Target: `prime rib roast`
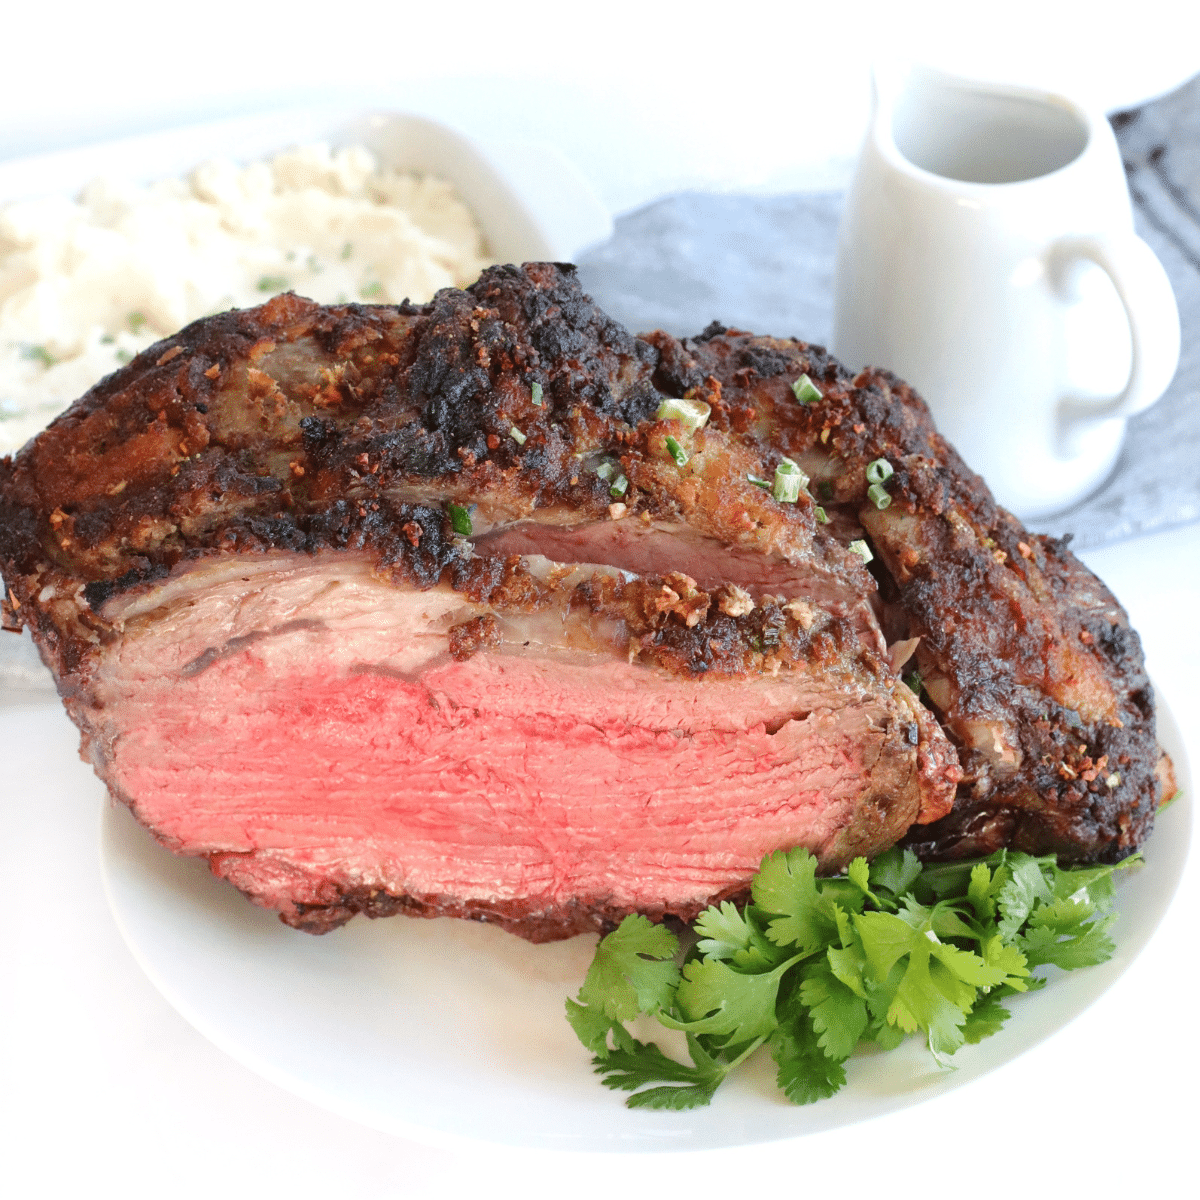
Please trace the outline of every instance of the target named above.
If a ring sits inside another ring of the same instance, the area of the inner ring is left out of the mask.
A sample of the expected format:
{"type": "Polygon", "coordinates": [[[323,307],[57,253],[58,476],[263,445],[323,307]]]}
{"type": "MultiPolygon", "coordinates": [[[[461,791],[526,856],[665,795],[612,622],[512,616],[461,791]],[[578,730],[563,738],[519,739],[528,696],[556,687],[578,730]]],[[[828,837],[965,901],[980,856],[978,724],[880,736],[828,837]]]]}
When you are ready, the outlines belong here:
{"type": "Polygon", "coordinates": [[[13,458],[0,460],[0,548],[6,628],[29,627],[100,778],[166,848],[207,859],[213,871],[296,927],[321,933],[357,914],[467,915],[540,941],[607,926],[630,911],[689,918],[712,900],[742,893],[765,852],[804,844],[830,872],[903,841],[924,858],[956,858],[1008,846],[1076,861],[1121,859],[1147,837],[1161,793],[1153,704],[1137,637],[1112,594],[1057,541],[1027,533],[938,435],[919,396],[883,369],[851,375],[820,347],[712,325],[697,337],[633,336],[589,301],[568,265],[493,267],[469,290],[444,290],[427,305],[322,307],[294,295],[198,321],[102,381],[13,458]],[[802,471],[795,500],[776,498],[776,469],[786,457],[802,471]]]}

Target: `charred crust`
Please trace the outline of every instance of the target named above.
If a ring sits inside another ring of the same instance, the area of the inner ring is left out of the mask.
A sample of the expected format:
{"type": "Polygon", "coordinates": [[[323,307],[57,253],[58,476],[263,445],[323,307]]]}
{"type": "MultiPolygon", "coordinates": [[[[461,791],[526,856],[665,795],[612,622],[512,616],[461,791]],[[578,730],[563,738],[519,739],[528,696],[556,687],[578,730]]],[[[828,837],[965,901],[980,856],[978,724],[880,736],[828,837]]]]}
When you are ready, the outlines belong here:
{"type": "Polygon", "coordinates": [[[156,580],[164,578],[169,574],[169,570],[164,564],[155,564],[139,568],[132,568],[117,579],[94,581],[84,586],[83,595],[92,611],[98,612],[113,595],[156,580]]]}
{"type": "Polygon", "coordinates": [[[449,652],[456,661],[466,661],[482,648],[499,645],[501,639],[497,620],[493,614],[485,614],[450,628],[449,633],[449,652]]]}
{"type": "Polygon", "coordinates": [[[710,341],[714,338],[728,332],[728,328],[717,320],[713,320],[705,328],[694,340],[698,342],[705,342],[710,341]]]}
{"type": "MultiPolygon", "coordinates": [[[[589,933],[608,934],[632,911],[603,897],[574,900],[549,908],[535,900],[487,901],[440,895],[394,895],[378,888],[340,889],[338,900],[325,904],[294,903],[291,910],[279,916],[285,924],[315,935],[333,931],[354,917],[384,918],[402,914],[421,918],[455,917],[492,925],[538,944],[589,933]]],[[[641,907],[637,910],[657,921],[673,919],[680,922],[692,921],[708,904],[731,898],[745,900],[744,889],[726,889],[709,899],[671,906],[641,907]]]]}

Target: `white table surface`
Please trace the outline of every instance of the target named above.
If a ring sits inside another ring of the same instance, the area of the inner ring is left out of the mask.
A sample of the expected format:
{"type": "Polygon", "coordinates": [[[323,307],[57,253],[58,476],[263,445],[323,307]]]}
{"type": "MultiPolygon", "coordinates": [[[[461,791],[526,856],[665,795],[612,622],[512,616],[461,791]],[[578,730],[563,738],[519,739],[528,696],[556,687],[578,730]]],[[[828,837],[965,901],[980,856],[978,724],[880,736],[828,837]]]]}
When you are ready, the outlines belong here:
{"type": "MultiPolygon", "coordinates": [[[[263,1081],[206,1042],[164,1001],[135,964],[111,920],[100,879],[96,832],[103,791],[82,763],[47,790],[46,764],[74,754],[74,728],[27,707],[0,708],[0,870],[7,910],[0,941],[0,1193],[17,1197],[103,1195],[112,1187],[128,1198],[211,1196],[602,1196],[637,1179],[650,1188],[700,1179],[706,1195],[737,1187],[748,1177],[775,1186],[842,1187],[851,1171],[885,1180],[890,1195],[925,1196],[933,1176],[997,1182],[985,1195],[1000,1195],[998,1146],[1050,1195],[1062,1186],[1103,1197],[1191,1176],[1200,1052],[1187,1007],[1200,990],[1193,922],[1200,897],[1200,858],[1193,847],[1184,881],[1158,933],[1127,973],[1093,1006],[1050,1040],[981,1080],[900,1113],[859,1126],[749,1150],[634,1158],[526,1153],[480,1146],[447,1152],[379,1133],[332,1115],[263,1081]]],[[[1087,562],[1116,590],[1144,639],[1148,663],[1195,756],[1200,747],[1200,648],[1190,628],[1200,597],[1200,524],[1086,554],[1087,562]]]]}
{"type": "MultiPolygon", "coordinates": [[[[81,763],[68,786],[45,788],[45,764],[73,754],[74,734],[63,720],[11,704],[0,708],[0,882],[8,911],[0,936],[0,1195],[19,1197],[311,1197],[608,1196],[615,1189],[696,1189],[705,1193],[863,1188],[900,1197],[973,1187],[984,1197],[1037,1183],[1039,1192],[1110,1196],[1191,1179],[1200,1051],[1187,1017],[1200,980],[1192,921],[1200,896],[1200,860],[1193,851],[1181,890],[1155,938],[1112,991],[1050,1041],[966,1088],[866,1125],[751,1150],[632,1159],[519,1153],[483,1147],[450,1152],[387,1136],[330,1115],[260,1079],[213,1048],[164,1002],[133,961],[111,920],[100,883],[96,830],[103,792],[81,763]]],[[[427,112],[480,137],[516,132],[549,140],[574,157],[615,212],[683,186],[771,189],[842,182],[866,113],[866,47],[929,50],[926,56],[1086,93],[1103,108],[1123,107],[1174,85],[1200,68],[1195,39],[1162,36],[1186,4],[1143,0],[1131,25],[1127,6],[1014,1],[980,38],[959,4],[748,5],[732,18],[728,5],[609,5],[598,17],[566,17],[563,4],[456,5],[445,14],[365,0],[350,19],[320,6],[225,2],[176,11],[134,0],[122,7],[58,5],[53,31],[35,5],[6,14],[6,64],[0,75],[0,157],[289,103],[370,98],[427,112]]],[[[1086,553],[1085,558],[1121,597],[1144,640],[1151,669],[1195,756],[1200,753],[1200,647],[1191,628],[1200,599],[1200,525],[1086,553]]]]}

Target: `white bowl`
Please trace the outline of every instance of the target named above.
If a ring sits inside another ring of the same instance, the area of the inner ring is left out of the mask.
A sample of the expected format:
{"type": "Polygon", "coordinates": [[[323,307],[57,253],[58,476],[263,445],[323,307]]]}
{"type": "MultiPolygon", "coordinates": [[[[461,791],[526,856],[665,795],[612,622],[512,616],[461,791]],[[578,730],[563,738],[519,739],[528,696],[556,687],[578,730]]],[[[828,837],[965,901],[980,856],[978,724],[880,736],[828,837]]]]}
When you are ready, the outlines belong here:
{"type": "Polygon", "coordinates": [[[395,112],[304,109],[239,118],[114,140],[69,150],[0,162],[0,202],[53,194],[73,194],[99,174],[118,174],[138,182],[185,174],[207,159],[220,156],[242,161],[263,158],[300,143],[327,142],[333,147],[362,144],[376,155],[381,166],[438,175],[452,182],[480,221],[495,257],[502,261],[569,261],[612,234],[612,219],[580,171],[549,145],[516,140],[479,145],[441,124],[419,117],[395,112]]]}

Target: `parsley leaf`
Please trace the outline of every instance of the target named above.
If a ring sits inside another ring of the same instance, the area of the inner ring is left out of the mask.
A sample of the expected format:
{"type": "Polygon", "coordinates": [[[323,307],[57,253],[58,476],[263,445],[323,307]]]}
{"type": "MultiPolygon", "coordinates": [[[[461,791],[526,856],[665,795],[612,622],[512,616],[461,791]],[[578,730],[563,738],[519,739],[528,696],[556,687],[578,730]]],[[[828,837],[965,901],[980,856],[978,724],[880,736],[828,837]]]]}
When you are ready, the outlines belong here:
{"type": "Polygon", "coordinates": [[[669,1003],[680,976],[673,957],[678,952],[678,938],[663,926],[652,924],[644,915],[632,914],[624,919],[619,927],[600,942],[579,997],[588,1005],[599,1000],[608,1016],[622,1021],[669,1003]]]}
{"type": "Polygon", "coordinates": [[[988,994],[981,998],[967,1015],[961,1030],[965,1043],[976,1044],[986,1037],[999,1032],[1003,1025],[1010,1017],[1009,1011],[1000,1003],[1000,999],[995,994],[988,994]]]}
{"type": "Polygon", "coordinates": [[[818,1037],[807,1014],[800,1007],[774,1031],[769,1043],[771,1053],[777,1065],[777,1085],[795,1104],[809,1104],[832,1096],[845,1084],[846,1074],[841,1060],[830,1058],[819,1045],[818,1037]]]}
{"type": "Polygon", "coordinates": [[[695,1039],[688,1039],[695,1065],[688,1067],[667,1056],[653,1043],[643,1043],[627,1035],[615,1049],[592,1060],[605,1087],[632,1092],[651,1083],[666,1083],[684,1086],[655,1087],[631,1097],[627,1103],[629,1107],[682,1110],[707,1105],[725,1076],[726,1068],[706,1053],[695,1039]]]}
{"type": "Polygon", "coordinates": [[[685,1029],[693,1033],[728,1035],[730,1045],[769,1035],[777,1023],[775,1012],[781,976],[794,960],[789,960],[767,973],[741,973],[717,958],[690,961],[683,967],[683,977],[675,995],[684,1020],[676,1021],[664,1014],[659,1019],[669,1027],[685,1029]]]}
{"type": "Polygon", "coordinates": [[[1048,901],[1051,897],[1050,890],[1037,860],[1027,855],[1013,853],[1010,857],[1010,877],[1001,889],[998,900],[998,906],[1002,915],[999,925],[999,931],[1006,939],[1013,937],[1027,919],[1038,901],[1048,901]]]}
{"type": "Polygon", "coordinates": [[[871,882],[875,889],[888,891],[895,897],[899,897],[909,890],[922,872],[922,866],[916,855],[909,849],[894,848],[880,855],[871,863],[869,875],[871,882]]]}
{"type": "Polygon", "coordinates": [[[707,1104],[724,1078],[765,1043],[776,1063],[778,1085],[793,1102],[805,1104],[833,1095],[847,1080],[846,1064],[863,1041],[888,1051],[918,1033],[941,1066],[949,1066],[960,1047],[999,1032],[1009,1016],[1006,998],[1043,987],[1047,980],[1030,972],[1046,964],[1068,969],[1101,963],[1114,952],[1107,912],[1115,896],[1114,872],[1126,865],[1064,869],[1050,856],[1038,858],[1006,849],[979,861],[925,867],[907,850],[890,850],[871,863],[856,858],[841,877],[819,878],[816,858],[802,848],[766,856],[751,884],[752,902],[741,908],[727,900],[706,910],[693,923],[697,939],[679,970],[679,939],[641,916],[631,916],[601,941],[577,999],[566,1003],[567,1016],[606,1086],[630,1092],[629,1107],[685,1109],[707,1104]],[[643,1013],[686,1035],[691,1066],[632,1036],[624,1024],[643,1013]]]}
{"type": "Polygon", "coordinates": [[[827,1056],[839,1060],[848,1058],[866,1031],[869,1021],[865,999],[835,977],[827,962],[818,964],[806,972],[800,987],[800,997],[803,1004],[810,1010],[812,1025],[818,1036],[818,1044],[827,1056]]]}
{"type": "Polygon", "coordinates": [[[567,1018],[580,1041],[587,1049],[598,1055],[608,1054],[608,1034],[621,1026],[617,1021],[606,1015],[603,1005],[593,1007],[569,999],[565,1001],[567,1018]]]}
{"type": "Polygon", "coordinates": [[[1115,945],[1107,932],[1115,918],[1109,917],[1082,927],[1078,933],[1062,941],[1053,929],[1046,926],[1033,927],[1018,941],[1031,968],[1047,964],[1069,969],[1097,965],[1110,959],[1115,951],[1115,945]]]}
{"type": "Polygon", "coordinates": [[[719,907],[711,907],[699,915],[694,923],[695,932],[700,936],[696,949],[706,956],[733,961],[735,965],[743,969],[751,969],[774,966],[782,958],[781,951],[767,940],[758,924],[750,906],[740,912],[731,901],[723,901],[719,907]]]}
{"type": "Polygon", "coordinates": [[[618,929],[601,940],[576,1002],[567,1001],[567,1017],[583,1044],[600,1054],[608,1031],[615,1022],[623,1022],[670,1004],[680,977],[673,958],[678,950],[678,938],[663,926],[652,924],[644,915],[632,914],[624,919],[618,929]]]}
{"type": "Polygon", "coordinates": [[[837,933],[836,920],[822,902],[821,893],[816,883],[817,860],[805,848],[786,852],[778,852],[764,859],[752,883],[752,896],[755,905],[766,913],[780,915],[767,926],[767,937],[778,945],[792,945],[798,947],[802,954],[813,953],[837,933]]]}

